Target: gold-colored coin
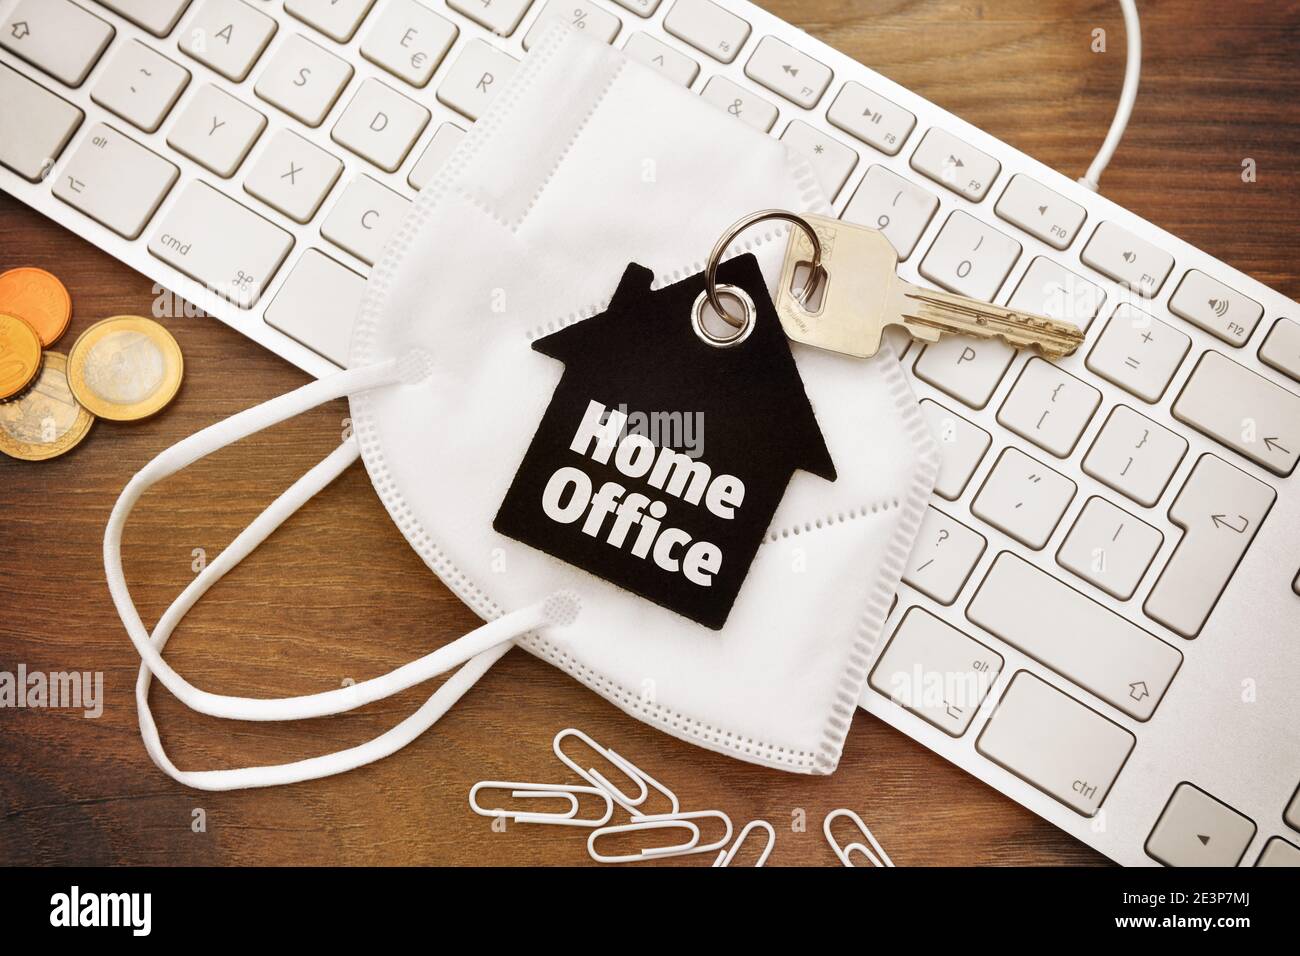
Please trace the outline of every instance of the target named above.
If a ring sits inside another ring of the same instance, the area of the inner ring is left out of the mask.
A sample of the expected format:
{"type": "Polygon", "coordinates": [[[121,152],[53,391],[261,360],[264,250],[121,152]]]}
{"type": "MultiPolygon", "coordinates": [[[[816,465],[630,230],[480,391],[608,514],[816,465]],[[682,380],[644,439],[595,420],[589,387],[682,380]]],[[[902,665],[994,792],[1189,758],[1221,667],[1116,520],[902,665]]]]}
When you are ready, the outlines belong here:
{"type": "Polygon", "coordinates": [[[0,404],[0,453],[23,460],[39,461],[57,457],[77,446],[90,430],[95,418],[73,397],[66,374],[68,359],[62,354],[48,351],[37,381],[18,398],[0,404]]]}
{"type": "Polygon", "coordinates": [[[42,360],[42,346],[37,332],[23,319],[7,313],[0,313],[0,400],[8,399],[20,392],[32,382],[41,368],[42,360]]]}
{"type": "Polygon", "coordinates": [[[164,327],[153,320],[137,316],[118,316],[99,321],[80,335],[69,354],[68,379],[73,395],[96,417],[120,421],[138,420],[154,414],[167,405],[177,393],[183,377],[183,357],[177,342],[164,327]]]}
{"type": "Polygon", "coordinates": [[[72,309],[71,298],[66,288],[59,279],[45,270],[33,267],[20,267],[0,274],[0,311],[22,318],[36,331],[44,348],[49,348],[63,335],[69,325],[72,309]]]}

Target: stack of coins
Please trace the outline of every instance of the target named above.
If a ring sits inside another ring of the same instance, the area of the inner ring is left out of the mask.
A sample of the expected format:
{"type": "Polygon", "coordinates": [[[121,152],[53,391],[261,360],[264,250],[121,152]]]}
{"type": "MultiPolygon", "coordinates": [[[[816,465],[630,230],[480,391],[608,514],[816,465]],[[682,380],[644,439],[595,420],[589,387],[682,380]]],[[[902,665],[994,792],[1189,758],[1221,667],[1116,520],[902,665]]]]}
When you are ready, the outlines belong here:
{"type": "Polygon", "coordinates": [[[169,403],[180,388],[184,361],[175,339],[157,321],[136,316],[117,316],[97,322],[80,335],[67,355],[49,350],[66,333],[71,317],[71,299],[64,285],[52,274],[34,267],[21,267],[0,274],[0,452],[17,459],[40,461],[63,455],[82,442],[97,417],[117,421],[135,421],[155,414],[169,403]]]}

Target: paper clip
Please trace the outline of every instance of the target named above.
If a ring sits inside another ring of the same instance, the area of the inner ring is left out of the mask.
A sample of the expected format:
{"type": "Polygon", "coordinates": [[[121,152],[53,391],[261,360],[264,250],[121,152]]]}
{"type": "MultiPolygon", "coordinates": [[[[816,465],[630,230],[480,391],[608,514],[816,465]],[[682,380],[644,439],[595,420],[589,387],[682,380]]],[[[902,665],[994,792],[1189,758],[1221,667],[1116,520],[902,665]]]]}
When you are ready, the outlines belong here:
{"type": "Polygon", "coordinates": [[[729,817],[720,810],[702,810],[676,813],[638,816],[631,823],[595,830],[589,838],[588,849],[592,858],[600,862],[618,862],[710,852],[725,848],[733,834],[733,826],[729,817]],[[688,825],[695,830],[695,838],[691,843],[670,847],[648,849],[639,856],[630,856],[616,860],[604,859],[596,853],[595,846],[598,837],[604,834],[665,828],[683,824],[688,825]],[[705,818],[716,818],[724,824],[725,830],[720,840],[699,846],[699,829],[692,821],[705,818]]]}
{"type": "Polygon", "coordinates": [[[680,804],[675,794],[656,779],[611,749],[600,745],[586,733],[575,728],[567,728],[557,733],[553,741],[553,749],[558,759],[586,781],[607,791],[611,798],[637,819],[647,816],[639,809],[649,796],[649,786],[664,795],[669,801],[671,808],[668,815],[680,812],[680,804]],[[617,788],[599,771],[593,767],[585,770],[563,752],[562,741],[569,736],[575,736],[616,767],[636,785],[640,792],[635,798],[617,788]]]}
{"type": "Polygon", "coordinates": [[[861,852],[875,867],[894,867],[893,863],[862,819],[857,813],[850,809],[841,808],[831,812],[824,819],[823,828],[826,839],[842,864],[847,867],[856,867],[848,855],[853,852],[861,852]],[[875,852],[860,842],[852,842],[842,847],[836,842],[831,829],[832,822],[839,817],[846,817],[853,821],[875,852]]]}
{"type": "Polygon", "coordinates": [[[614,863],[633,862],[694,852],[700,837],[699,827],[690,821],[673,819],[657,820],[643,820],[631,823],[601,828],[593,831],[588,838],[588,851],[593,860],[603,863],[614,863]],[[597,842],[601,837],[624,832],[636,832],[653,829],[675,829],[686,830],[691,835],[688,842],[671,846],[646,848],[635,853],[609,856],[600,853],[597,849],[597,842]]]}
{"type": "Polygon", "coordinates": [[[504,818],[520,823],[591,827],[600,827],[612,819],[613,803],[607,791],[596,787],[504,781],[479,781],[469,791],[469,805],[475,814],[495,818],[504,818]],[[568,801],[570,807],[565,811],[552,811],[538,812],[497,808],[486,808],[480,805],[478,798],[479,792],[485,790],[509,790],[512,798],[522,800],[551,799],[568,801]],[[599,818],[578,818],[578,794],[590,794],[604,800],[605,810],[599,818]]]}
{"type": "Polygon", "coordinates": [[[774,849],[777,834],[771,824],[764,820],[752,820],[742,829],[730,849],[722,850],[712,865],[714,867],[726,867],[730,866],[739,849],[753,830],[760,828],[765,830],[768,836],[766,845],[760,854],[754,866],[763,867],[774,849]]]}

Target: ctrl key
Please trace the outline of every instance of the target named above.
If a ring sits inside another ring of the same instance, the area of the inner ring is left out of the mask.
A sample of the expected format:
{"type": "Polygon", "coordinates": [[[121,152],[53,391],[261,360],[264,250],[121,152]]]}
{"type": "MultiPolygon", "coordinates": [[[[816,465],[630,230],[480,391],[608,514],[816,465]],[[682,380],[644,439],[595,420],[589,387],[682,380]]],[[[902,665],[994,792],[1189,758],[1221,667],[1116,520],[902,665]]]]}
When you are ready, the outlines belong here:
{"type": "Polygon", "coordinates": [[[249,308],[261,297],[271,279],[280,268],[294,243],[293,237],[286,231],[204,183],[191,180],[157,227],[148,245],[150,253],[195,280],[202,283],[215,294],[243,308],[249,308]]]}
{"type": "Polygon", "coordinates": [[[978,751],[1012,773],[1088,818],[1096,814],[1136,743],[1133,734],[1029,672],[1019,670],[1013,678],[975,744],[978,751]]]}

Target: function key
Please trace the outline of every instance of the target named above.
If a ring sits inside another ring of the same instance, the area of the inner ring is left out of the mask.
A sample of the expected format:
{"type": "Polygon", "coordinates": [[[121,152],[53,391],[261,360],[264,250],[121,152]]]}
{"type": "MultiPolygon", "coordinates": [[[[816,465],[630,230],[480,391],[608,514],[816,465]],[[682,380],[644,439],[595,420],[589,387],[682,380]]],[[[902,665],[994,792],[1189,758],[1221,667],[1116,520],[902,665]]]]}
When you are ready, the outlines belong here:
{"type": "Polygon", "coordinates": [[[984,198],[1000,171],[1000,161],[937,127],[929,130],[911,157],[911,166],[919,172],[972,202],[979,202],[984,198]]]}
{"type": "Polygon", "coordinates": [[[1235,347],[1241,347],[1250,337],[1263,315],[1263,307],[1257,302],[1241,294],[1199,270],[1192,269],[1187,272],[1171,297],[1169,307],[1172,312],[1235,347]]]}
{"type": "Polygon", "coordinates": [[[766,36],[761,40],[745,66],[746,75],[771,91],[806,109],[811,109],[818,103],[832,79],[830,68],[772,36],[766,36]]]}
{"type": "Polygon", "coordinates": [[[663,28],[670,34],[723,63],[732,63],[751,32],[750,24],[709,0],[677,0],[664,19],[663,28]]]}
{"type": "Polygon", "coordinates": [[[1087,216],[1084,208],[1025,175],[1017,174],[1010,180],[994,209],[998,216],[1057,249],[1064,251],[1073,241],[1087,216]]]}
{"type": "Polygon", "coordinates": [[[1162,250],[1111,222],[1101,222],[1082,251],[1081,258],[1085,264],[1113,280],[1132,289],[1145,298],[1152,298],[1158,294],[1174,265],[1173,257],[1162,250]]]}
{"type": "Polygon", "coordinates": [[[832,124],[887,155],[897,155],[917,122],[915,115],[854,81],[848,81],[843,87],[828,111],[827,119],[832,124]]]}

